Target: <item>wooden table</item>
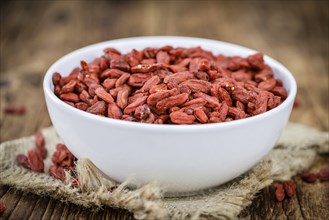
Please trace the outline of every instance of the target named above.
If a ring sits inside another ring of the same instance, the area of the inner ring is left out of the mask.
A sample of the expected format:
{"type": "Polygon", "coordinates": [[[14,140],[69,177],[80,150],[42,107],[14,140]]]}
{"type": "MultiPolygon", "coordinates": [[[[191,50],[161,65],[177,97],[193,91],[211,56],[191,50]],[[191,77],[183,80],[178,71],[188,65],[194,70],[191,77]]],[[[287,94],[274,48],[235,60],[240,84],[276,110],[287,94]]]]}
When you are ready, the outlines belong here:
{"type": "MultiPolygon", "coordinates": [[[[22,116],[6,115],[0,111],[1,142],[30,135],[40,129],[51,125],[42,93],[42,78],[48,67],[56,60],[68,52],[89,44],[117,38],[146,35],[178,35],[210,38],[235,43],[261,51],[280,61],[294,74],[299,87],[297,96],[299,107],[293,110],[291,121],[302,123],[328,132],[328,1],[121,1],[12,1],[1,4],[1,108],[7,103],[24,104],[27,108],[27,113],[22,116]]],[[[250,219],[329,219],[329,183],[308,184],[301,181],[299,176],[294,178],[298,185],[297,196],[282,203],[275,202],[271,185],[260,192],[251,205],[244,210],[241,216],[250,219]]],[[[42,197],[16,190],[7,186],[0,186],[0,200],[7,204],[8,209],[1,217],[5,219],[69,219],[77,218],[94,219],[134,219],[128,211],[109,208],[96,212],[71,204],[65,204],[46,196],[42,197]]],[[[317,169],[329,163],[328,155],[317,159],[312,169],[317,169]]]]}

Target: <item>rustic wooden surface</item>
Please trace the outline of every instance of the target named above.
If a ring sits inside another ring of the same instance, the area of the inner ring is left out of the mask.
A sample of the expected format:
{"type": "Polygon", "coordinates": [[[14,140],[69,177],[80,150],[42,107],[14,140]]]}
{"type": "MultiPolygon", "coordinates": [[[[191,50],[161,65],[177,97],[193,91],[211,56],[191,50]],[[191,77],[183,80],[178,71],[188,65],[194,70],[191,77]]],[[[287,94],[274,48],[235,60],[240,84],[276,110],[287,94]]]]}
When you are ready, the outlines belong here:
{"type": "MultiPolygon", "coordinates": [[[[293,110],[291,121],[299,122],[328,132],[328,109],[328,1],[106,1],[8,1],[1,5],[1,52],[1,82],[1,108],[8,103],[24,104],[27,108],[27,113],[22,116],[6,115],[0,111],[0,142],[33,134],[37,130],[51,125],[42,93],[42,78],[48,67],[61,56],[73,50],[89,44],[117,38],[147,35],[178,35],[210,38],[235,43],[258,50],[273,57],[283,63],[294,75],[298,84],[298,108],[293,110]]],[[[298,183],[297,196],[281,203],[274,202],[273,185],[261,191],[250,206],[239,215],[248,219],[329,219],[329,183],[306,184],[298,176],[293,179],[298,183]]],[[[72,204],[66,204],[46,196],[42,197],[16,190],[7,186],[0,186],[0,200],[6,203],[8,209],[0,218],[7,219],[133,219],[132,214],[124,210],[108,208],[95,212],[72,204]]],[[[328,155],[317,158],[312,168],[316,170],[329,164],[328,155]]]]}

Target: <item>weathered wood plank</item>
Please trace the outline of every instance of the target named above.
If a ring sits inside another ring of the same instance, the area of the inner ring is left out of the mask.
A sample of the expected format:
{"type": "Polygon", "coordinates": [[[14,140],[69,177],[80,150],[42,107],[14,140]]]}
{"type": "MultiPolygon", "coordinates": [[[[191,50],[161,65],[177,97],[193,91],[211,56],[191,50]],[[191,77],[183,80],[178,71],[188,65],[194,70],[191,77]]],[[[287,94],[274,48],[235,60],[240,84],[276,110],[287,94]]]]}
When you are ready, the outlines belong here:
{"type": "Polygon", "coordinates": [[[53,220],[57,220],[61,219],[62,215],[63,212],[65,208],[69,206],[69,204],[66,204],[60,201],[56,201],[56,203],[54,211],[53,210],[51,217],[49,218],[53,220]]]}
{"type": "Polygon", "coordinates": [[[42,219],[51,219],[51,217],[54,211],[57,207],[56,206],[57,201],[48,197],[48,200],[46,208],[43,215],[42,214],[42,219]]]}
{"type": "Polygon", "coordinates": [[[0,198],[4,197],[2,196],[6,194],[10,187],[8,186],[2,186],[4,187],[0,187],[0,198]]]}
{"type": "MultiPolygon", "coordinates": [[[[16,190],[12,188],[8,188],[10,189],[2,196],[2,200],[5,204],[7,208],[7,210],[3,213],[1,217],[4,219],[8,219],[11,215],[13,211],[18,203],[22,196],[22,195],[15,192],[16,190]]],[[[3,187],[4,186],[0,186],[1,187],[3,187]]]]}
{"type": "Polygon", "coordinates": [[[35,202],[34,208],[36,208],[37,209],[33,211],[29,217],[29,220],[42,219],[44,215],[45,215],[48,208],[48,205],[50,201],[50,198],[45,196],[38,196],[36,199],[36,204],[35,202]]]}
{"type": "MultiPolygon", "coordinates": [[[[35,207],[36,201],[38,198],[38,196],[34,194],[28,193],[26,194],[21,196],[20,200],[18,202],[15,206],[15,207],[10,216],[9,219],[13,220],[20,219],[25,220],[23,219],[28,219],[35,207]]],[[[22,193],[17,193],[20,194],[22,193]]]]}

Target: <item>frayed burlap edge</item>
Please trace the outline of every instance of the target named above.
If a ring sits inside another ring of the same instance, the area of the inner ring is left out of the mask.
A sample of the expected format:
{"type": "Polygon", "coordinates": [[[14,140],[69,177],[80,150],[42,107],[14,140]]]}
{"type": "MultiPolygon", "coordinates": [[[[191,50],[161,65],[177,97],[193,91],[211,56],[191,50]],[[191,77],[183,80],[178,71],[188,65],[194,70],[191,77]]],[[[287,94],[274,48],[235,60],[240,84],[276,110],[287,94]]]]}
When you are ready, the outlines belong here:
{"type": "MultiPolygon", "coordinates": [[[[87,159],[82,159],[78,161],[76,168],[77,176],[82,182],[76,187],[71,187],[71,176],[67,175],[64,183],[51,177],[46,173],[37,173],[15,165],[15,155],[19,153],[24,153],[29,149],[34,147],[34,136],[16,140],[3,143],[0,146],[0,184],[5,185],[9,185],[21,190],[35,193],[39,195],[47,195],[65,202],[69,202],[87,207],[95,207],[108,206],[126,209],[134,213],[135,218],[142,219],[159,219],[164,218],[167,214],[165,210],[161,207],[161,201],[162,193],[155,183],[151,183],[135,190],[131,190],[127,187],[129,180],[123,183],[119,184],[107,179],[103,178],[96,167],[87,159]],[[111,194],[107,189],[114,188],[111,194]]],[[[47,128],[42,131],[46,139],[46,146],[49,151],[50,156],[54,150],[55,145],[59,140],[53,128],[47,128]]],[[[51,163],[49,157],[45,161],[45,170],[47,170],[51,163]]]]}
{"type": "Polygon", "coordinates": [[[217,187],[205,190],[196,195],[192,196],[176,198],[164,198],[164,206],[169,210],[170,216],[174,219],[229,219],[236,218],[243,208],[249,205],[254,197],[254,194],[266,186],[271,184],[273,180],[270,179],[271,163],[270,161],[263,161],[246,174],[230,182],[217,187]]]}
{"type": "Polygon", "coordinates": [[[169,211],[169,215],[174,219],[236,219],[240,212],[250,204],[258,191],[269,185],[274,181],[288,180],[294,175],[307,168],[312,164],[315,158],[318,153],[329,153],[329,136],[328,132],[323,132],[295,123],[289,123],[283,133],[276,145],[265,158],[247,173],[223,185],[210,189],[204,191],[195,196],[190,197],[172,198],[164,198],[164,205],[169,211]]]}
{"type": "MultiPolygon", "coordinates": [[[[49,195],[55,198],[81,205],[87,207],[94,206],[98,207],[105,206],[124,208],[134,213],[135,218],[142,219],[206,219],[210,218],[221,219],[235,219],[243,209],[250,204],[257,192],[270,184],[275,180],[285,180],[311,165],[318,153],[329,153],[328,132],[322,132],[297,124],[289,123],[275,147],[263,160],[247,173],[223,185],[198,192],[190,196],[180,196],[167,198],[154,182],[132,191],[127,186],[128,182],[118,184],[113,181],[103,178],[96,167],[87,159],[79,160],[76,171],[80,181],[79,187],[75,188],[70,185],[72,176],[67,176],[65,183],[54,179],[46,174],[35,173],[15,165],[14,157],[18,153],[24,153],[34,145],[34,137],[29,137],[0,144],[0,184],[10,185],[21,190],[33,192],[40,195],[49,195]],[[112,193],[108,193],[108,188],[115,188],[112,193]]],[[[53,128],[43,129],[50,155],[55,145],[59,140],[53,128]]],[[[46,161],[46,171],[50,164],[49,157],[46,161]]]]}

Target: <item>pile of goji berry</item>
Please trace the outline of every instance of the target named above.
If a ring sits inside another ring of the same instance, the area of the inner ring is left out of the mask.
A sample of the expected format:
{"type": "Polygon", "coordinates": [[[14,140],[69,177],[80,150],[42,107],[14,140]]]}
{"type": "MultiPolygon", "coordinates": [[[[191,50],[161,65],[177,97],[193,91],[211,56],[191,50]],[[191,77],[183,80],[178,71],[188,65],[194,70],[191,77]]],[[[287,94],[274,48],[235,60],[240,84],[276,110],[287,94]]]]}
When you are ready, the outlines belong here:
{"type": "MultiPolygon", "coordinates": [[[[36,172],[44,172],[44,159],[46,159],[48,152],[45,146],[45,139],[42,133],[40,131],[35,134],[35,147],[29,150],[26,155],[22,154],[16,154],[16,160],[17,164],[26,168],[32,170],[36,172]]],[[[64,169],[73,174],[73,170],[75,165],[74,163],[76,160],[75,156],[70,152],[64,144],[60,143],[56,145],[56,150],[53,154],[51,158],[53,165],[50,166],[48,171],[50,175],[54,177],[63,181],[65,178],[65,174],[64,169]]]]}
{"type": "Polygon", "coordinates": [[[160,124],[198,124],[222,122],[235,120],[249,117],[263,113],[280,105],[287,98],[287,92],[281,80],[274,78],[272,69],[264,62],[262,53],[257,53],[247,57],[216,55],[199,47],[187,48],[166,46],[159,48],[146,48],[142,50],[132,50],[124,55],[114,48],[106,48],[103,55],[88,63],[81,61],[81,67],[76,68],[65,77],[57,72],[53,74],[54,93],[62,100],[73,107],[94,114],[121,120],[160,124]]]}

